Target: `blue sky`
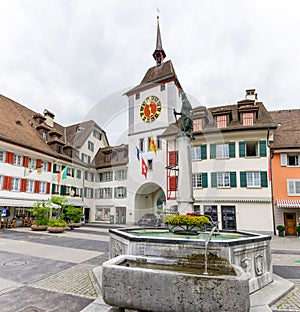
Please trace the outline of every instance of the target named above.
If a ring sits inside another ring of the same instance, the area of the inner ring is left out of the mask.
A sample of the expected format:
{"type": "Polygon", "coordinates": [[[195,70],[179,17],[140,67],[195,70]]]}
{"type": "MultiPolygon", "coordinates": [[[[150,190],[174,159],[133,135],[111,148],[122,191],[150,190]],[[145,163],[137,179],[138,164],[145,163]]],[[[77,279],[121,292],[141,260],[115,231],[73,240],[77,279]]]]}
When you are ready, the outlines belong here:
{"type": "Polygon", "coordinates": [[[0,93],[38,112],[46,108],[55,113],[57,122],[66,125],[93,118],[106,130],[111,144],[122,143],[127,126],[126,111],[126,97],[121,96],[127,89],[139,84],[147,69],[155,64],[152,55],[155,47],[157,6],[160,11],[160,22],[163,46],[168,58],[172,60],[178,77],[186,93],[197,100],[195,105],[216,106],[230,104],[243,99],[247,88],[256,88],[259,98],[269,110],[299,108],[298,100],[300,96],[300,20],[298,16],[300,9],[300,2],[296,0],[279,1],[275,0],[226,0],[154,1],[126,0],[63,0],[40,1],[36,0],[0,0],[0,35],[1,39],[0,60],[0,93]],[[98,105],[102,109],[102,114],[95,116],[93,113],[98,105]]]}

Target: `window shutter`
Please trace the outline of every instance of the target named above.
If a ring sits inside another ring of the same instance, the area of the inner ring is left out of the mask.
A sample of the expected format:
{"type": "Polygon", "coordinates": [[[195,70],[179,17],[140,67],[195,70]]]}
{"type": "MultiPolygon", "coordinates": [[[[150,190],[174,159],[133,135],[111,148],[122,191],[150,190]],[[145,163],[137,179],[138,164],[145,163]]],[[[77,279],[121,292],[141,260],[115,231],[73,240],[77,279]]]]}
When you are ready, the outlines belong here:
{"type": "Polygon", "coordinates": [[[207,159],[207,146],[208,145],[204,144],[202,145],[201,146],[201,159],[203,160],[207,159]]]}
{"type": "Polygon", "coordinates": [[[39,193],[40,189],[40,181],[35,181],[34,189],[34,193],[39,193]]]}
{"type": "Polygon", "coordinates": [[[230,186],[233,187],[237,187],[236,176],[236,172],[230,172],[230,186]]]}
{"type": "Polygon", "coordinates": [[[75,177],[75,170],[76,169],[72,168],[72,177],[75,177]]]}
{"type": "Polygon", "coordinates": [[[217,179],[216,172],[211,172],[211,187],[212,187],[216,188],[217,186],[217,179]]]}
{"type": "Polygon", "coordinates": [[[88,171],[86,171],[84,172],[85,180],[88,180],[88,171]]]}
{"type": "Polygon", "coordinates": [[[229,157],[231,158],[235,158],[235,142],[229,142],[229,157]]]}
{"type": "Polygon", "coordinates": [[[177,151],[173,151],[169,152],[169,166],[173,166],[177,165],[177,151]]]}
{"type": "Polygon", "coordinates": [[[57,171],[57,165],[55,164],[53,164],[53,173],[56,173],[57,171]]]}
{"type": "Polygon", "coordinates": [[[246,145],[244,141],[240,141],[239,144],[239,157],[245,157],[245,147],[246,145]]]}
{"type": "Polygon", "coordinates": [[[247,187],[247,183],[246,172],[240,172],[240,187],[247,187]]]}
{"type": "Polygon", "coordinates": [[[280,153],[280,160],[281,166],[287,166],[287,154],[286,153],[282,153],[281,155],[280,153]]]}
{"type": "Polygon", "coordinates": [[[50,182],[47,182],[46,189],[46,194],[50,194],[50,188],[51,186],[50,182]]]}
{"type": "Polygon", "coordinates": [[[267,172],[268,171],[262,171],[260,172],[261,178],[261,187],[268,187],[267,172]]]}
{"type": "Polygon", "coordinates": [[[202,188],[207,188],[208,186],[208,184],[207,173],[202,173],[202,188]]]}
{"type": "Polygon", "coordinates": [[[23,167],[28,167],[29,159],[29,157],[27,156],[23,156],[23,167]]]}
{"type": "Polygon", "coordinates": [[[260,156],[262,157],[266,157],[267,155],[266,142],[265,140],[261,140],[260,142],[259,140],[260,152],[260,156]]]}
{"type": "Polygon", "coordinates": [[[6,161],[4,162],[11,164],[15,163],[14,162],[14,153],[12,152],[8,152],[7,150],[6,155],[6,161]]]}
{"type": "Polygon", "coordinates": [[[215,159],[216,157],[216,144],[210,144],[210,159],[215,159]]]}
{"type": "Polygon", "coordinates": [[[12,186],[12,177],[8,176],[4,176],[3,183],[3,190],[11,190],[12,186]]]}
{"type": "Polygon", "coordinates": [[[65,185],[61,185],[61,188],[60,195],[66,195],[66,186],[65,185]]]}
{"type": "Polygon", "coordinates": [[[27,179],[21,179],[20,192],[26,192],[26,189],[27,179]]]}
{"type": "Polygon", "coordinates": [[[93,193],[94,195],[94,189],[91,189],[91,198],[95,197],[94,196],[93,193]]]}
{"type": "Polygon", "coordinates": [[[84,191],[84,197],[87,197],[87,188],[85,186],[84,191]]]}
{"type": "Polygon", "coordinates": [[[47,168],[48,172],[51,172],[52,168],[52,163],[50,162],[48,162],[47,168]]]}
{"type": "Polygon", "coordinates": [[[37,159],[36,162],[36,169],[40,168],[41,166],[42,168],[42,160],[41,159],[37,159]]]}
{"type": "Polygon", "coordinates": [[[55,194],[55,192],[56,184],[52,184],[52,192],[50,193],[55,194]]]}
{"type": "Polygon", "coordinates": [[[117,188],[114,188],[114,198],[117,198],[117,188]]]}
{"type": "Polygon", "coordinates": [[[177,189],[177,176],[170,176],[169,179],[169,191],[176,191],[177,189]]]}

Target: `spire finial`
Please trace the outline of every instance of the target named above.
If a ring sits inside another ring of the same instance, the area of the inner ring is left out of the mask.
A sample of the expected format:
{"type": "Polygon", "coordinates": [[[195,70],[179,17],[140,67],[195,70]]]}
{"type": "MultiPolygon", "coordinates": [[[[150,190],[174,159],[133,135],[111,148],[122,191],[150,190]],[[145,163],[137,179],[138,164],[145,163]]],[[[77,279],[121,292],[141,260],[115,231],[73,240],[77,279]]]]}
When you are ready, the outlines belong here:
{"type": "Polygon", "coordinates": [[[153,54],[153,56],[157,64],[157,66],[161,65],[161,64],[166,56],[166,55],[162,47],[162,43],[160,31],[159,22],[159,11],[157,7],[157,33],[156,48],[153,54]]]}

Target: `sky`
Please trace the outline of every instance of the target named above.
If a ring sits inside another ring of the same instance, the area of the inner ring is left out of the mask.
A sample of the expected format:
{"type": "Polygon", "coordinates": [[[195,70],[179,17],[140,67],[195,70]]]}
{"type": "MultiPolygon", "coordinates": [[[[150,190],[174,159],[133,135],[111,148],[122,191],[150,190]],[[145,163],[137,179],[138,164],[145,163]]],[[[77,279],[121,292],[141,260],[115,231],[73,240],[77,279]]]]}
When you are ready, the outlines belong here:
{"type": "Polygon", "coordinates": [[[65,126],[93,118],[106,132],[111,145],[121,144],[126,140],[127,118],[127,98],[123,93],[140,83],[148,68],[156,65],[152,55],[155,49],[156,40],[157,14],[159,13],[163,48],[167,56],[165,60],[172,60],[178,78],[186,94],[195,100],[192,104],[210,107],[232,104],[245,98],[245,89],[256,89],[259,99],[270,110],[299,108],[300,90],[300,0],[185,0],[109,0],[53,0],[49,1],[31,0],[0,0],[0,93],[41,114],[45,108],[55,113],[55,121],[65,126]]]}

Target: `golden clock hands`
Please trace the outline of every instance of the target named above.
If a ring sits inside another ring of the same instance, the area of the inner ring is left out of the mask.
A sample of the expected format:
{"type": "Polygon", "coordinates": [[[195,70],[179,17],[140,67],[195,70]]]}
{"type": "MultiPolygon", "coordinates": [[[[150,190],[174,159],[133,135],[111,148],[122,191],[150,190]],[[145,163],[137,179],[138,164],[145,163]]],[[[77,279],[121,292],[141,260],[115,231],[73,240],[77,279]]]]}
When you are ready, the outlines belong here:
{"type": "Polygon", "coordinates": [[[149,113],[150,113],[150,117],[152,117],[154,115],[152,111],[151,103],[146,104],[148,105],[149,113]]]}

